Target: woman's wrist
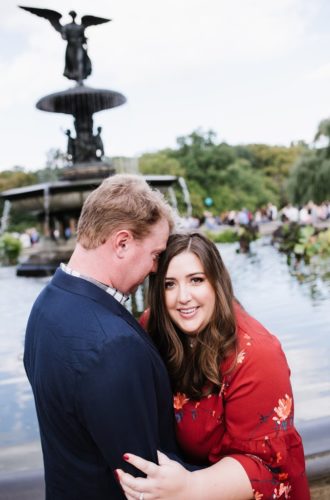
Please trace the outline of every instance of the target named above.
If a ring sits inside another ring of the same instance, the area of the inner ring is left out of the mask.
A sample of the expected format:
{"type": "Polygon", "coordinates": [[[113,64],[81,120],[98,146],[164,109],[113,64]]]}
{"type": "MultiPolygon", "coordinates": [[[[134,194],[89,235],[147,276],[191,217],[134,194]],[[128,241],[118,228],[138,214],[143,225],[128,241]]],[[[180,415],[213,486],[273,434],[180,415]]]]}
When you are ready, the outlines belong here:
{"type": "Polygon", "coordinates": [[[205,500],[205,481],[203,485],[203,480],[200,469],[189,473],[186,480],[187,481],[186,486],[186,496],[181,498],[192,500],[205,500]]]}

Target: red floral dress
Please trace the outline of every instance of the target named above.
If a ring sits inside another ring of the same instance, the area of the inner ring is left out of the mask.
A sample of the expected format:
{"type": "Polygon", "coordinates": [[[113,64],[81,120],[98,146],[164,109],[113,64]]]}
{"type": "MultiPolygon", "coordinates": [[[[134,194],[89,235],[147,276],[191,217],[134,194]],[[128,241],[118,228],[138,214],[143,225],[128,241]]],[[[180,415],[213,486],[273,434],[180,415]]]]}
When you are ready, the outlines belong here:
{"type": "Polygon", "coordinates": [[[227,456],[234,458],[243,466],[251,482],[255,499],[260,500],[276,499],[309,500],[310,495],[305,472],[304,453],[301,439],[294,426],[294,412],[292,391],[289,378],[290,371],[279,341],[239,306],[235,304],[238,340],[238,356],[235,365],[235,355],[228,358],[221,367],[222,374],[234,366],[224,377],[220,393],[207,396],[199,401],[191,400],[181,393],[174,395],[174,405],[177,427],[177,437],[181,447],[190,461],[206,464],[212,464],[227,456]]]}

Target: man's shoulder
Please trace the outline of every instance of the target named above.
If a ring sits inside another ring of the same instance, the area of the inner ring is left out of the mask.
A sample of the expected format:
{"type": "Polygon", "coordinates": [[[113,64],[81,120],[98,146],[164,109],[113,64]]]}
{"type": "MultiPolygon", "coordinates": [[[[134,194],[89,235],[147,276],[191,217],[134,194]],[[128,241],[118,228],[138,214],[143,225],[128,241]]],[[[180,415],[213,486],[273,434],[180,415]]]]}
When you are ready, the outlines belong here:
{"type": "Polygon", "coordinates": [[[99,344],[101,345],[114,337],[120,338],[131,334],[135,330],[140,327],[128,311],[122,310],[122,308],[111,307],[112,304],[97,301],[89,296],[58,292],[50,289],[49,291],[45,290],[44,295],[39,297],[35,303],[32,309],[29,320],[28,329],[42,329],[51,333],[61,342],[65,339],[69,339],[72,344],[78,344],[82,342],[86,342],[92,345],[99,344]]]}
{"type": "Polygon", "coordinates": [[[139,324],[129,312],[111,296],[94,285],[84,280],[73,277],[60,272],[51,281],[44,290],[35,303],[30,316],[28,327],[28,336],[38,337],[40,342],[53,346],[56,351],[71,353],[75,351],[80,358],[89,357],[91,352],[100,354],[102,350],[106,348],[113,352],[112,346],[116,345],[116,350],[127,349],[143,350],[147,348],[155,350],[150,339],[139,324]]]}
{"type": "Polygon", "coordinates": [[[77,322],[81,316],[76,313],[84,309],[90,314],[98,310],[106,309],[108,314],[121,315],[125,309],[119,304],[115,298],[110,295],[104,290],[92,283],[84,279],[72,276],[58,269],[52,279],[39,296],[35,303],[34,309],[42,308],[51,311],[58,309],[63,312],[63,319],[67,321],[68,317],[64,313],[64,311],[71,310],[77,322]]]}

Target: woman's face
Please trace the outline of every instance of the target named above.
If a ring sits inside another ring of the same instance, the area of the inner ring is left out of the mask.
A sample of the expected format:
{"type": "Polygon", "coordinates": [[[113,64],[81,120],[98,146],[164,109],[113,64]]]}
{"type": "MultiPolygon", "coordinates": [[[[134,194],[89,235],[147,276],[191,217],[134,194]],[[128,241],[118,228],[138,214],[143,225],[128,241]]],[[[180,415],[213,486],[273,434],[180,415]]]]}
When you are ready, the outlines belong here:
{"type": "Polygon", "coordinates": [[[215,291],[205,275],[204,269],[200,260],[194,253],[188,252],[184,252],[177,255],[170,261],[165,278],[165,303],[170,317],[175,324],[179,327],[182,332],[189,334],[197,334],[205,328],[210,321],[215,305],[215,291]]]}

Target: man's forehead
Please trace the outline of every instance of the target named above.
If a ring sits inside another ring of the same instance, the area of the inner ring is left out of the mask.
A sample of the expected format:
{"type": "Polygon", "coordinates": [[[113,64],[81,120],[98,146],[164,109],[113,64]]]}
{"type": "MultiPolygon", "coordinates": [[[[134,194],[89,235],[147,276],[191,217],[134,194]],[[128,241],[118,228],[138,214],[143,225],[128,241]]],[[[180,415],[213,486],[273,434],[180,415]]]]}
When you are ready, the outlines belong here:
{"type": "Polygon", "coordinates": [[[153,247],[154,251],[157,251],[161,252],[165,250],[167,245],[167,241],[168,239],[167,237],[164,237],[160,238],[156,239],[158,240],[153,241],[151,246],[153,247]]]}

